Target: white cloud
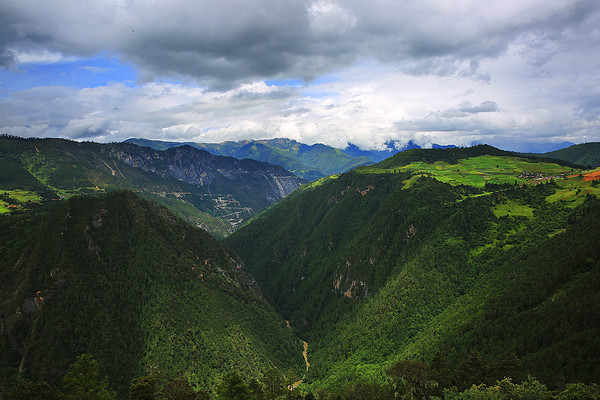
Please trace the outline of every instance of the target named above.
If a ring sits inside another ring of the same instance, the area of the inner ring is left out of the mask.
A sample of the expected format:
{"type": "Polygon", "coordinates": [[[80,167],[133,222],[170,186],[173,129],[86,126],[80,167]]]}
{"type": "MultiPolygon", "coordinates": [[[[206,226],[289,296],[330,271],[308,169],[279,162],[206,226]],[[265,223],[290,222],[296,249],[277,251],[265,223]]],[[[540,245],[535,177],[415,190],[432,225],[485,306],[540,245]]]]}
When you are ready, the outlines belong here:
{"type": "Polygon", "coordinates": [[[72,61],[76,59],[76,57],[70,56],[68,57],[58,52],[53,52],[46,50],[35,52],[21,52],[14,50],[10,50],[14,55],[16,64],[26,64],[31,63],[44,64],[48,64],[61,62],[72,61]]]}
{"type": "MultiPolygon", "coordinates": [[[[0,65],[61,62],[102,53],[119,55],[119,60],[135,65],[142,79],[136,88],[119,84],[83,89],[51,87],[4,94],[0,101],[0,130],[26,136],[65,136],[109,141],[138,136],[161,139],[215,141],[286,136],[309,143],[321,142],[342,147],[349,141],[369,149],[389,140],[466,144],[477,141],[509,145],[517,139],[529,143],[600,140],[600,56],[600,4],[593,0],[514,0],[494,4],[473,0],[451,2],[432,0],[421,1],[295,0],[224,0],[217,7],[213,1],[146,1],[50,2],[43,0],[5,0],[0,3],[0,65]],[[308,83],[300,87],[267,86],[265,80],[304,78],[308,83]],[[179,79],[183,84],[157,83],[179,79]]],[[[94,67],[81,67],[93,72],[107,72],[94,67]]]]}

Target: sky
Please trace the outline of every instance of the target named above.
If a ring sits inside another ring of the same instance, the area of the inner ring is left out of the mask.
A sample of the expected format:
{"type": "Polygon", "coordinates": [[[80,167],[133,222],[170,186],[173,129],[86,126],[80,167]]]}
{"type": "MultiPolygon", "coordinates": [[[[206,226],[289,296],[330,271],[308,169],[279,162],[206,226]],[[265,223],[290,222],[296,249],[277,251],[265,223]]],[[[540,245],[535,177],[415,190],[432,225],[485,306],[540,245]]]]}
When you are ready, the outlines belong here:
{"type": "Polygon", "coordinates": [[[350,142],[364,149],[378,149],[391,139],[402,145],[411,141],[425,147],[435,144],[464,146],[484,142],[507,150],[544,152],[575,143],[600,141],[600,0],[508,0],[491,2],[478,0],[210,0],[1,0],[0,5],[0,132],[25,137],[56,137],[103,142],[121,141],[133,137],[174,141],[215,142],[286,137],[309,144],[323,143],[344,149],[350,142]]]}

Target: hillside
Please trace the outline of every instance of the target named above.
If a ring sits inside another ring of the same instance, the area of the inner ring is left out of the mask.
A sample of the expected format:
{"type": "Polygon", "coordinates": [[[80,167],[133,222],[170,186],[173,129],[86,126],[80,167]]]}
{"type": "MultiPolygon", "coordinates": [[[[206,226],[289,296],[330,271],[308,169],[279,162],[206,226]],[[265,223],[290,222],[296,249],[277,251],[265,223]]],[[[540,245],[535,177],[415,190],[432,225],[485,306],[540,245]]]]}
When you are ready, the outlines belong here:
{"type": "Polygon", "coordinates": [[[600,166],[600,143],[596,142],[594,143],[587,143],[574,145],[566,148],[542,154],[544,156],[566,161],[590,168],[595,168],[600,166]]]}
{"type": "Polygon", "coordinates": [[[12,137],[0,136],[0,166],[5,171],[0,179],[0,190],[5,194],[0,205],[0,210],[10,211],[35,207],[35,203],[82,194],[93,194],[123,188],[134,190],[143,196],[166,206],[193,224],[204,228],[221,237],[227,235],[245,220],[281,199],[304,182],[279,166],[251,160],[240,160],[230,157],[216,156],[204,151],[187,146],[160,151],[125,143],[102,144],[87,142],[81,143],[58,139],[23,139],[12,137]],[[28,194],[30,202],[22,201],[28,194]]]}
{"type": "Polygon", "coordinates": [[[170,142],[132,138],[125,142],[154,148],[160,150],[186,145],[205,150],[217,155],[229,156],[241,159],[247,158],[279,165],[298,176],[311,181],[330,175],[345,172],[357,166],[372,164],[371,160],[364,156],[352,156],[339,149],[321,144],[308,145],[288,139],[252,140],[235,142],[229,141],[221,143],[212,143],[170,142]]]}
{"type": "Polygon", "coordinates": [[[45,213],[28,213],[0,219],[0,366],[0,378],[3,382],[18,370],[23,370],[28,377],[54,384],[60,380],[77,355],[87,353],[95,357],[115,388],[125,394],[133,377],[143,376],[146,366],[156,367],[171,377],[185,375],[194,387],[213,390],[222,375],[233,369],[249,377],[261,378],[264,372],[275,367],[283,371],[290,368],[301,373],[303,367],[302,344],[263,298],[257,285],[238,258],[204,231],[191,226],[162,207],[139,198],[130,191],[116,191],[106,195],[75,198],[59,203],[45,213]]]}
{"type": "Polygon", "coordinates": [[[462,149],[416,150],[404,151],[376,165],[361,168],[310,184],[254,219],[225,241],[242,257],[268,297],[310,346],[309,385],[334,387],[356,380],[384,381],[389,366],[401,359],[441,362],[453,369],[466,364],[475,350],[487,363],[509,366],[514,355],[520,361],[510,370],[521,376],[531,373],[553,388],[572,381],[588,382],[597,380],[600,349],[599,334],[600,250],[600,189],[593,182],[584,181],[575,166],[528,158],[486,146],[462,149]]]}

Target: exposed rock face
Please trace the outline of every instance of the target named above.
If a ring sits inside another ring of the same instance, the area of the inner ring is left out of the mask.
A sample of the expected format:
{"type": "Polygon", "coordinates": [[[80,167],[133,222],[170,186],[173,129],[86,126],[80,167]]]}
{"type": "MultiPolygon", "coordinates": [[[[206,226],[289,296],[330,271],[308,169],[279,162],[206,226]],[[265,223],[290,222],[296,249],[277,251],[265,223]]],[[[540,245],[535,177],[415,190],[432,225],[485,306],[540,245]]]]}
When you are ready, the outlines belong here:
{"type": "Polygon", "coordinates": [[[220,178],[224,178],[252,191],[251,183],[258,183],[268,189],[263,195],[269,204],[281,199],[297,188],[304,181],[279,166],[248,159],[239,160],[232,157],[216,156],[206,151],[187,146],[173,148],[163,151],[158,151],[148,148],[130,144],[120,144],[109,149],[110,155],[131,166],[164,176],[169,176],[193,185],[203,186],[208,185],[220,178]]]}

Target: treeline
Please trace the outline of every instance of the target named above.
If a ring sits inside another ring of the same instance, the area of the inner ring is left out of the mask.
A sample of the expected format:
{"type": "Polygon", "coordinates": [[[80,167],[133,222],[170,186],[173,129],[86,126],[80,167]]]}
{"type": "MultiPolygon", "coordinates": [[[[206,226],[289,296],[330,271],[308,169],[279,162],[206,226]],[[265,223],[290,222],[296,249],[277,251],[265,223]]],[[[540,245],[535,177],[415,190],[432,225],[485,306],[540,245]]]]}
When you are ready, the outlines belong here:
{"type": "MultiPolygon", "coordinates": [[[[389,400],[393,399],[470,400],[600,400],[600,386],[596,384],[572,383],[559,390],[549,391],[547,386],[531,376],[524,378],[519,377],[518,360],[514,358],[495,364],[486,364],[478,354],[474,353],[455,370],[448,369],[440,356],[429,365],[418,361],[402,360],[392,366],[383,382],[354,381],[336,389],[320,388],[313,391],[304,391],[294,386],[293,381],[297,378],[291,374],[285,374],[276,369],[266,371],[262,380],[246,379],[236,371],[231,371],[224,375],[214,393],[192,387],[187,378],[183,376],[167,379],[157,368],[148,368],[145,375],[131,380],[127,399],[132,400],[327,400],[389,400]],[[515,378],[503,377],[510,370],[516,373],[515,378]]],[[[95,359],[90,355],[82,354],[72,363],[59,388],[42,381],[35,382],[17,376],[1,393],[6,400],[118,400],[117,394],[109,387],[108,378],[102,375],[95,359]]]]}

